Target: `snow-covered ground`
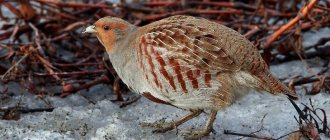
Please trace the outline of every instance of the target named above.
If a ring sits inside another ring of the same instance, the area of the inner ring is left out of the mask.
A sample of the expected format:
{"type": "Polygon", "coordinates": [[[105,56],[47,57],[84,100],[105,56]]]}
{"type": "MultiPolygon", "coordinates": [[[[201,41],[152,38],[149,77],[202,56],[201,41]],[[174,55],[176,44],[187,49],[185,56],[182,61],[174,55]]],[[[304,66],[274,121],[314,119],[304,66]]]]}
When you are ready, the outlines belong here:
{"type": "MultiPolygon", "coordinates": [[[[139,122],[153,122],[163,118],[167,121],[187,113],[171,106],[163,105],[154,103],[142,98],[135,103],[124,108],[120,108],[109,100],[113,98],[111,92],[111,88],[105,85],[98,85],[93,87],[88,91],[83,91],[65,98],[51,97],[48,96],[43,98],[57,108],[52,112],[47,112],[27,114],[22,115],[20,120],[14,121],[0,120],[0,139],[82,139],[150,139],[180,139],[184,137],[176,135],[176,130],[161,134],[151,133],[152,129],[139,127],[139,122]],[[89,100],[93,100],[97,104],[92,104],[89,100]]],[[[241,133],[250,133],[258,130],[262,125],[261,121],[264,115],[266,115],[263,121],[263,129],[257,135],[270,136],[275,138],[287,133],[298,129],[298,125],[292,116],[298,115],[285,96],[274,96],[267,94],[251,93],[224,111],[220,111],[214,124],[214,128],[216,133],[202,139],[236,139],[240,137],[222,134],[224,129],[230,130],[241,133]]],[[[303,103],[308,104],[308,99],[311,98],[315,107],[324,108],[330,117],[330,93],[321,93],[313,96],[305,95],[301,87],[298,91],[300,98],[296,103],[303,103]]],[[[287,75],[303,74],[308,75],[303,65],[300,61],[295,61],[276,66],[272,66],[272,71],[281,77],[287,75]]],[[[47,104],[42,100],[37,98],[33,95],[26,93],[22,99],[23,105],[33,108],[47,107],[47,104]]],[[[0,101],[0,106],[6,106],[13,105],[18,102],[18,98],[21,98],[21,93],[25,93],[23,89],[9,87],[9,92],[17,93],[12,98],[5,101],[0,101]],[[17,98],[17,100],[12,99],[17,98]]],[[[202,127],[205,123],[207,115],[203,114],[199,117],[194,119],[179,127],[178,130],[194,127],[202,127]]],[[[12,83],[12,87],[18,87],[16,84],[12,83]]]]}

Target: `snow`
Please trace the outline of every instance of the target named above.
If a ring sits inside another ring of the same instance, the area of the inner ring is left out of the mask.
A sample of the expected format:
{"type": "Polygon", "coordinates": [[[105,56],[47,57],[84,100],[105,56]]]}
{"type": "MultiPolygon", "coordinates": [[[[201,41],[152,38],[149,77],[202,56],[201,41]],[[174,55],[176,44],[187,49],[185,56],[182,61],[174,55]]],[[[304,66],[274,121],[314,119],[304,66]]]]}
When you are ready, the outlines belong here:
{"type": "MultiPolygon", "coordinates": [[[[0,120],[0,139],[96,139],[180,139],[184,138],[177,134],[176,130],[170,131],[166,133],[152,133],[150,128],[143,128],[139,126],[139,122],[152,122],[164,118],[167,122],[177,117],[183,116],[186,112],[171,106],[154,103],[143,98],[132,104],[124,108],[120,108],[115,104],[110,101],[113,97],[111,93],[111,88],[106,85],[97,85],[86,91],[79,92],[68,97],[64,98],[46,96],[44,100],[48,100],[56,108],[51,112],[34,113],[22,115],[20,120],[14,121],[0,120]],[[81,95],[87,96],[96,102],[96,104],[91,103],[81,95]]],[[[224,129],[247,134],[258,130],[263,125],[264,128],[257,134],[264,136],[271,136],[275,138],[298,129],[298,125],[293,117],[297,114],[293,107],[285,96],[273,96],[269,94],[262,94],[253,92],[223,111],[219,111],[214,127],[216,133],[202,139],[236,139],[240,137],[222,134],[224,129]],[[266,116],[261,124],[261,121],[265,114],[266,116]]],[[[327,112],[327,116],[330,116],[330,93],[320,93],[316,95],[305,95],[303,88],[299,88],[298,91],[300,98],[297,102],[300,107],[302,107],[301,103],[309,104],[308,98],[311,98],[315,107],[323,108],[327,112]]],[[[280,76],[301,74],[308,75],[300,61],[295,61],[270,67],[273,73],[280,76]]],[[[23,104],[31,108],[43,107],[47,107],[45,102],[28,93],[24,92],[22,100],[23,104]]],[[[179,127],[178,131],[192,127],[196,128],[201,127],[205,124],[207,118],[207,114],[203,114],[199,117],[194,119],[179,127]]],[[[0,103],[0,106],[7,106],[16,104],[22,93],[22,89],[18,88],[9,88],[14,95],[10,101],[0,103]]],[[[10,83],[11,86],[19,86],[14,83],[10,83]]]]}

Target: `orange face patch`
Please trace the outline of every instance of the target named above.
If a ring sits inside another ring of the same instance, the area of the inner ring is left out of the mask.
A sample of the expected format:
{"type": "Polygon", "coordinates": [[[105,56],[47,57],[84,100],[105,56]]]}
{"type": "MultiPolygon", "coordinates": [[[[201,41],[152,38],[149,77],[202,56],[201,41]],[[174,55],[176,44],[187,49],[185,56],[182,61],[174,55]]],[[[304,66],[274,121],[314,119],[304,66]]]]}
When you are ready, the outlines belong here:
{"type": "Polygon", "coordinates": [[[113,47],[114,49],[115,43],[115,33],[113,31],[109,31],[107,32],[99,32],[98,31],[97,36],[99,40],[105,48],[108,53],[112,52],[113,47]]]}
{"type": "Polygon", "coordinates": [[[109,17],[106,17],[99,20],[95,23],[97,33],[96,34],[99,40],[106,49],[107,53],[111,53],[113,48],[114,48],[116,39],[116,35],[114,31],[115,30],[119,30],[124,31],[128,29],[129,27],[129,25],[127,23],[120,21],[117,19],[109,17]],[[107,28],[109,29],[105,30],[105,26],[109,27],[107,28]]]}

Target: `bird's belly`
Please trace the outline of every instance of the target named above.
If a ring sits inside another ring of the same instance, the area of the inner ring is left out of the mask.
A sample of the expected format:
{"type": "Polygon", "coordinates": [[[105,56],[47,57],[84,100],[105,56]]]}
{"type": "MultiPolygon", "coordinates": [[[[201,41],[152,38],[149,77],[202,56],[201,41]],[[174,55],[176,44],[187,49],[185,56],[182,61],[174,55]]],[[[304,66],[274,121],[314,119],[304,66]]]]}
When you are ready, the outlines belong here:
{"type": "Polygon", "coordinates": [[[145,93],[141,95],[143,95],[150,100],[157,103],[167,104],[175,106],[184,109],[194,109],[192,110],[201,109],[208,109],[219,110],[220,106],[216,106],[213,99],[214,98],[213,94],[218,94],[219,90],[215,88],[216,89],[202,89],[192,90],[192,91],[188,93],[182,92],[181,93],[177,92],[168,93],[158,92],[143,92],[145,93]]]}

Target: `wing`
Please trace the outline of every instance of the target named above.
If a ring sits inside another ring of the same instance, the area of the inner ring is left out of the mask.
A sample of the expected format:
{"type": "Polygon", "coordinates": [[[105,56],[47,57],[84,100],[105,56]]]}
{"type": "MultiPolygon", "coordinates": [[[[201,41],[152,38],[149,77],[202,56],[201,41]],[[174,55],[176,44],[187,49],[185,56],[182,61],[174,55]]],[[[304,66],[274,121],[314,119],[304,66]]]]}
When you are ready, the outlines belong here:
{"type": "MultiPolygon", "coordinates": [[[[187,16],[174,16],[151,24],[145,27],[142,27],[143,31],[139,40],[138,52],[140,66],[145,71],[145,75],[149,82],[153,84],[157,87],[166,92],[176,92],[185,93],[205,89],[217,89],[221,86],[216,79],[219,72],[233,72],[241,69],[243,65],[249,65],[242,60],[259,52],[243,37],[238,33],[226,27],[204,19],[187,16]],[[244,56],[234,55],[239,54],[244,56]]],[[[250,57],[247,59],[255,59],[254,57],[250,57]]]]}

